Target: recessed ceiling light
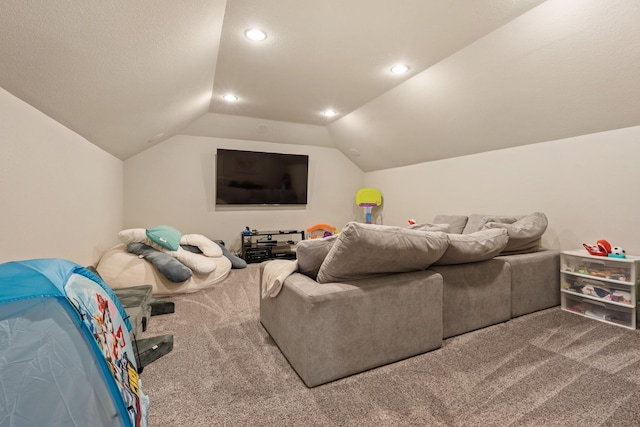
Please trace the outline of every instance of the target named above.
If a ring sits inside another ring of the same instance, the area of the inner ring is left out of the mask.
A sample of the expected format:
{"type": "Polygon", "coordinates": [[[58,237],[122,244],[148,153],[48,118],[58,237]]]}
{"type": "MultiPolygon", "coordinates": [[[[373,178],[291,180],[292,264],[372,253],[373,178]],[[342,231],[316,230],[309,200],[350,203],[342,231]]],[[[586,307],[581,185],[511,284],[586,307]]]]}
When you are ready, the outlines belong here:
{"type": "Polygon", "coordinates": [[[396,64],[398,65],[394,65],[390,70],[392,73],[397,74],[402,74],[407,72],[410,68],[410,67],[404,64],[396,64]]]}
{"type": "Polygon", "coordinates": [[[261,30],[254,28],[253,29],[249,29],[245,31],[245,36],[251,40],[256,41],[261,41],[266,39],[267,37],[266,33],[261,30]]]}
{"type": "Polygon", "coordinates": [[[238,100],[238,98],[236,95],[230,94],[225,94],[223,97],[224,100],[230,102],[234,102],[238,100]]]}
{"type": "Polygon", "coordinates": [[[323,114],[326,117],[332,117],[338,114],[335,110],[329,109],[328,109],[324,111],[323,114]]]}

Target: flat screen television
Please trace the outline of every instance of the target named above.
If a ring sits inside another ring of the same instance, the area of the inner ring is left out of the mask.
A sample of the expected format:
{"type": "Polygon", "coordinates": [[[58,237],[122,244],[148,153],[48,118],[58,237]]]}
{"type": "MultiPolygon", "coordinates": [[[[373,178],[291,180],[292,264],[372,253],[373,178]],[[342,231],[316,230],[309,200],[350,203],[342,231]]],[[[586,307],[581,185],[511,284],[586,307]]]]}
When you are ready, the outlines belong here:
{"type": "Polygon", "coordinates": [[[218,149],[216,157],[216,205],[307,205],[308,163],[308,155],[287,154],[224,149],[218,149]]]}

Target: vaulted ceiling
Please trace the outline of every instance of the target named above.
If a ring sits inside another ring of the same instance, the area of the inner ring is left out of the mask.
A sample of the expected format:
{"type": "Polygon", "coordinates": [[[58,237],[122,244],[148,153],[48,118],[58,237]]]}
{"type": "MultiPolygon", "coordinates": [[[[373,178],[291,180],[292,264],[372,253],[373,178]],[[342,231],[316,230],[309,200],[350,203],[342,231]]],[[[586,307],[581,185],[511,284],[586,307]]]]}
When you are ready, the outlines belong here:
{"type": "Polygon", "coordinates": [[[394,1],[348,0],[192,0],[181,2],[166,0],[142,0],[123,2],[48,0],[3,0],[0,4],[0,86],[120,159],[128,158],[173,135],[179,134],[337,147],[365,172],[575,136],[640,124],[640,2],[633,0],[410,0],[394,1]],[[246,29],[258,27],[267,33],[266,41],[254,42],[243,36],[246,29]],[[409,72],[397,76],[388,70],[397,62],[409,65],[409,72]],[[238,100],[229,104],[221,96],[233,92],[238,100]],[[321,113],[329,107],[338,113],[329,119],[321,113]]]}

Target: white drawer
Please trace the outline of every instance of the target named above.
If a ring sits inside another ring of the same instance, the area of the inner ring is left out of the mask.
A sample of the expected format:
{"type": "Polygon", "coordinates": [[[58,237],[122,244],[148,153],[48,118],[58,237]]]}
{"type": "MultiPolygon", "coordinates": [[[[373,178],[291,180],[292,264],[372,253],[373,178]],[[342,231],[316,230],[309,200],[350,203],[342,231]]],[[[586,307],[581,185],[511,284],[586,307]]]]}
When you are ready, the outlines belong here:
{"type": "Polygon", "coordinates": [[[636,301],[635,286],[597,280],[589,277],[583,277],[563,272],[561,275],[561,291],[585,297],[584,296],[608,303],[619,304],[625,306],[634,306],[636,301]]]}
{"type": "Polygon", "coordinates": [[[574,273],[606,280],[611,280],[628,283],[635,283],[638,279],[637,275],[638,263],[637,257],[629,257],[626,259],[620,259],[607,257],[591,256],[584,251],[567,251],[562,253],[561,258],[561,271],[574,273]]]}
{"type": "Polygon", "coordinates": [[[562,293],[562,309],[601,321],[633,329],[635,329],[636,324],[635,307],[626,308],[618,305],[607,304],[603,302],[596,301],[586,298],[565,293],[562,293]]]}

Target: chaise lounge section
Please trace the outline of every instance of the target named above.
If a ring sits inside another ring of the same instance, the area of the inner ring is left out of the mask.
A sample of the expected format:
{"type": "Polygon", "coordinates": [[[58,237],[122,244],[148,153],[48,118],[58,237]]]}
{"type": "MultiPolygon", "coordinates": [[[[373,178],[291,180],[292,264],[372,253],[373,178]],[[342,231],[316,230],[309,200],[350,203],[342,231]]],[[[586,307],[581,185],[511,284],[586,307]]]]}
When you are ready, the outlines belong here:
{"type": "Polygon", "coordinates": [[[287,278],[277,298],[260,299],[260,318],[262,323],[307,387],[311,387],[432,350],[442,346],[442,276],[432,271],[418,271],[388,276],[319,285],[312,279],[300,273],[295,273],[287,278]]]}

